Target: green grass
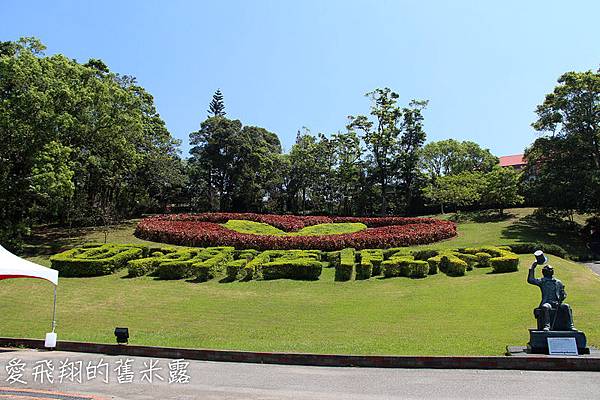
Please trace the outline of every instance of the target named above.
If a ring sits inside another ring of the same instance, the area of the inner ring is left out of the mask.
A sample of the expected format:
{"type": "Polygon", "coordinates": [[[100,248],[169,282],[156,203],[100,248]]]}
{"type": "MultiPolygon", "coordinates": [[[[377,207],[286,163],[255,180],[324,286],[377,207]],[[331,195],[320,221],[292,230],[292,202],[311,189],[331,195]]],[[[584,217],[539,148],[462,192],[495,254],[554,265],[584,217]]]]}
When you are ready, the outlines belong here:
{"type": "MultiPolygon", "coordinates": [[[[60,280],[59,291],[58,335],[60,339],[112,342],[114,326],[128,326],[131,334],[131,343],[182,347],[332,353],[437,355],[502,354],[506,345],[524,345],[528,339],[528,328],[535,325],[531,310],[539,303],[539,289],[525,283],[530,256],[521,256],[521,271],[508,274],[488,274],[489,269],[477,269],[460,278],[452,278],[441,274],[418,280],[405,278],[379,279],[342,283],[333,281],[333,269],[326,269],[318,282],[303,282],[286,280],[220,284],[216,280],[200,284],[177,281],[157,281],[148,277],[127,279],[121,274],[95,278],[65,278],[60,280]]],[[[42,337],[50,328],[52,291],[50,284],[33,280],[1,281],[0,302],[4,308],[1,336],[42,337]]],[[[582,265],[553,258],[557,276],[565,282],[574,311],[576,326],[585,331],[591,345],[600,345],[600,279],[582,265]]]]}
{"type": "MultiPolygon", "coordinates": [[[[501,355],[506,345],[525,345],[528,339],[528,328],[536,326],[531,310],[539,303],[539,289],[526,283],[526,275],[532,256],[522,255],[520,271],[506,274],[488,274],[489,269],[477,269],[462,277],[453,278],[440,274],[417,280],[405,278],[382,279],[374,278],[366,281],[334,282],[334,270],[325,269],[319,281],[307,282],[286,280],[221,283],[216,280],[200,284],[181,281],[157,281],[148,277],[126,279],[124,271],[116,275],[94,278],[62,278],[59,287],[58,335],[60,339],[114,342],[113,331],[115,326],[130,327],[131,342],[136,344],[263,351],[283,351],[370,354],[444,355],[501,355]]],[[[510,217],[499,221],[458,223],[458,237],[427,247],[450,248],[540,240],[580,248],[576,239],[566,231],[549,227],[545,230],[531,216],[532,209],[508,210],[510,217]]],[[[0,302],[4,315],[0,336],[41,337],[50,329],[52,288],[50,284],[34,280],[0,280],[0,302]]],[[[591,345],[600,346],[600,278],[582,265],[550,256],[558,278],[564,282],[569,296],[567,300],[573,307],[576,326],[585,331],[591,345]]],[[[29,249],[33,261],[48,266],[48,254],[85,242],[104,242],[104,234],[98,230],[45,230],[39,230],[29,249]]],[[[135,221],[111,229],[106,240],[115,243],[149,243],[132,237],[135,221]]]]}
{"type": "Polygon", "coordinates": [[[350,233],[358,232],[367,228],[367,226],[361,223],[328,223],[315,225],[306,227],[296,232],[286,232],[268,224],[244,220],[230,220],[225,223],[220,225],[240,233],[262,235],[274,235],[297,236],[324,235],[328,235],[350,233]]]}

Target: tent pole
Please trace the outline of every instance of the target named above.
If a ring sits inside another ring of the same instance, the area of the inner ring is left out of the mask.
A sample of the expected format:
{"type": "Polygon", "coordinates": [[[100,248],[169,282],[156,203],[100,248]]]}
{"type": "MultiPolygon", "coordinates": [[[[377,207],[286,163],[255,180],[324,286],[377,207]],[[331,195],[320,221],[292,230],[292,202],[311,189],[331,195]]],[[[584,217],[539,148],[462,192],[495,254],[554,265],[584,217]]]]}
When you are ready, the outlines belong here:
{"type": "Polygon", "coordinates": [[[56,322],[56,310],[57,292],[57,285],[54,285],[54,296],[53,309],[52,326],[52,330],[53,334],[55,332],[56,322]]]}

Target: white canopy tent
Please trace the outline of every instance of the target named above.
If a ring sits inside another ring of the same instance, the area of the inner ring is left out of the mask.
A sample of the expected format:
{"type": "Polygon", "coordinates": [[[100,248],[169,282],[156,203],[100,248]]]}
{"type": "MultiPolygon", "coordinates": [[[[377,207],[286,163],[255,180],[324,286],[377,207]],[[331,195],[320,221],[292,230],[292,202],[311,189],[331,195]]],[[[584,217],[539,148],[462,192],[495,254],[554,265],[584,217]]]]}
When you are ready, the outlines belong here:
{"type": "Polygon", "coordinates": [[[0,280],[16,278],[28,278],[43,279],[51,282],[54,286],[54,299],[52,323],[52,334],[56,337],[54,333],[56,324],[55,318],[56,312],[56,300],[58,280],[58,271],[48,268],[39,265],[21,258],[11,253],[0,245],[0,280]]]}

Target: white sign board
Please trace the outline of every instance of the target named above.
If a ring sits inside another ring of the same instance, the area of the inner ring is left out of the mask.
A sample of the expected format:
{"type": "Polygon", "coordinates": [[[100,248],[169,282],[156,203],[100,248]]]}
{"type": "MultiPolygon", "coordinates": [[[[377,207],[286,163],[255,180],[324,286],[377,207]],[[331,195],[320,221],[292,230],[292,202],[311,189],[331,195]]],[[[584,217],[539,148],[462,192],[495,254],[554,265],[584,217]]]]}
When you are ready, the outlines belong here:
{"type": "Polygon", "coordinates": [[[550,355],[578,355],[578,352],[575,338],[571,337],[548,337],[547,340],[550,355]]]}

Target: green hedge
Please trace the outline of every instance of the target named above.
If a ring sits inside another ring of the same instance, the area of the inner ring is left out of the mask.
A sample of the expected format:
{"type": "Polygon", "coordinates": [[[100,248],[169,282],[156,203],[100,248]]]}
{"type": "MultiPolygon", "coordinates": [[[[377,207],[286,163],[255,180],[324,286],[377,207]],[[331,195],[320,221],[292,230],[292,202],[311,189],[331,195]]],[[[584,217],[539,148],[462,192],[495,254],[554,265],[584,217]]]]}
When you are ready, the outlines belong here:
{"type": "Polygon", "coordinates": [[[478,258],[478,264],[477,266],[481,268],[490,267],[489,260],[493,257],[489,254],[484,252],[479,252],[474,255],[478,258]]]}
{"type": "Polygon", "coordinates": [[[230,261],[226,264],[225,269],[226,276],[228,281],[234,281],[242,278],[242,273],[244,269],[248,262],[248,260],[244,258],[239,259],[230,261]]]}
{"type": "Polygon", "coordinates": [[[340,251],[340,260],[339,265],[336,266],[335,271],[335,281],[347,281],[352,280],[354,274],[355,258],[355,250],[352,248],[347,248],[340,251]]]}
{"type": "Polygon", "coordinates": [[[527,242],[523,243],[519,243],[507,245],[502,247],[507,247],[511,252],[518,254],[533,254],[536,250],[541,250],[545,253],[554,255],[565,259],[569,258],[569,255],[565,249],[558,245],[538,242],[527,242]]]}
{"type": "Polygon", "coordinates": [[[415,260],[415,258],[411,256],[405,256],[401,257],[394,257],[387,260],[382,263],[382,268],[383,276],[387,278],[394,277],[401,277],[422,278],[427,276],[429,271],[429,265],[427,261],[421,260],[415,260]]]}
{"type": "Polygon", "coordinates": [[[262,276],[263,280],[284,279],[309,280],[317,280],[321,274],[322,270],[322,265],[320,261],[309,258],[297,259],[286,259],[282,258],[275,261],[261,264],[262,276]]]}
{"type": "Polygon", "coordinates": [[[131,245],[103,244],[104,245],[91,244],[55,255],[50,258],[52,268],[58,270],[61,277],[86,277],[106,275],[111,274],[127,266],[128,261],[141,258],[148,254],[148,250],[147,246],[131,245]]]}
{"type": "Polygon", "coordinates": [[[381,265],[384,260],[383,250],[379,249],[366,249],[358,252],[359,258],[359,263],[356,267],[356,279],[367,279],[373,276],[377,276],[381,274],[381,265]]]}
{"type": "Polygon", "coordinates": [[[381,273],[386,277],[402,276],[407,277],[424,277],[441,271],[450,276],[461,276],[474,267],[491,267],[495,273],[518,271],[519,257],[505,246],[486,246],[475,248],[463,248],[455,250],[438,250],[429,248],[413,250],[402,248],[386,249],[368,249],[357,252],[351,247],[335,252],[324,252],[317,250],[271,250],[260,252],[253,250],[236,251],[233,247],[193,248],[150,248],[138,245],[88,244],[51,257],[52,267],[59,270],[62,276],[92,276],[109,274],[127,266],[131,277],[154,275],[162,279],[194,279],[198,281],[205,281],[224,274],[228,281],[239,280],[277,279],[281,278],[314,280],[318,278],[324,265],[335,266],[335,281],[342,281],[368,279],[381,273]]]}

